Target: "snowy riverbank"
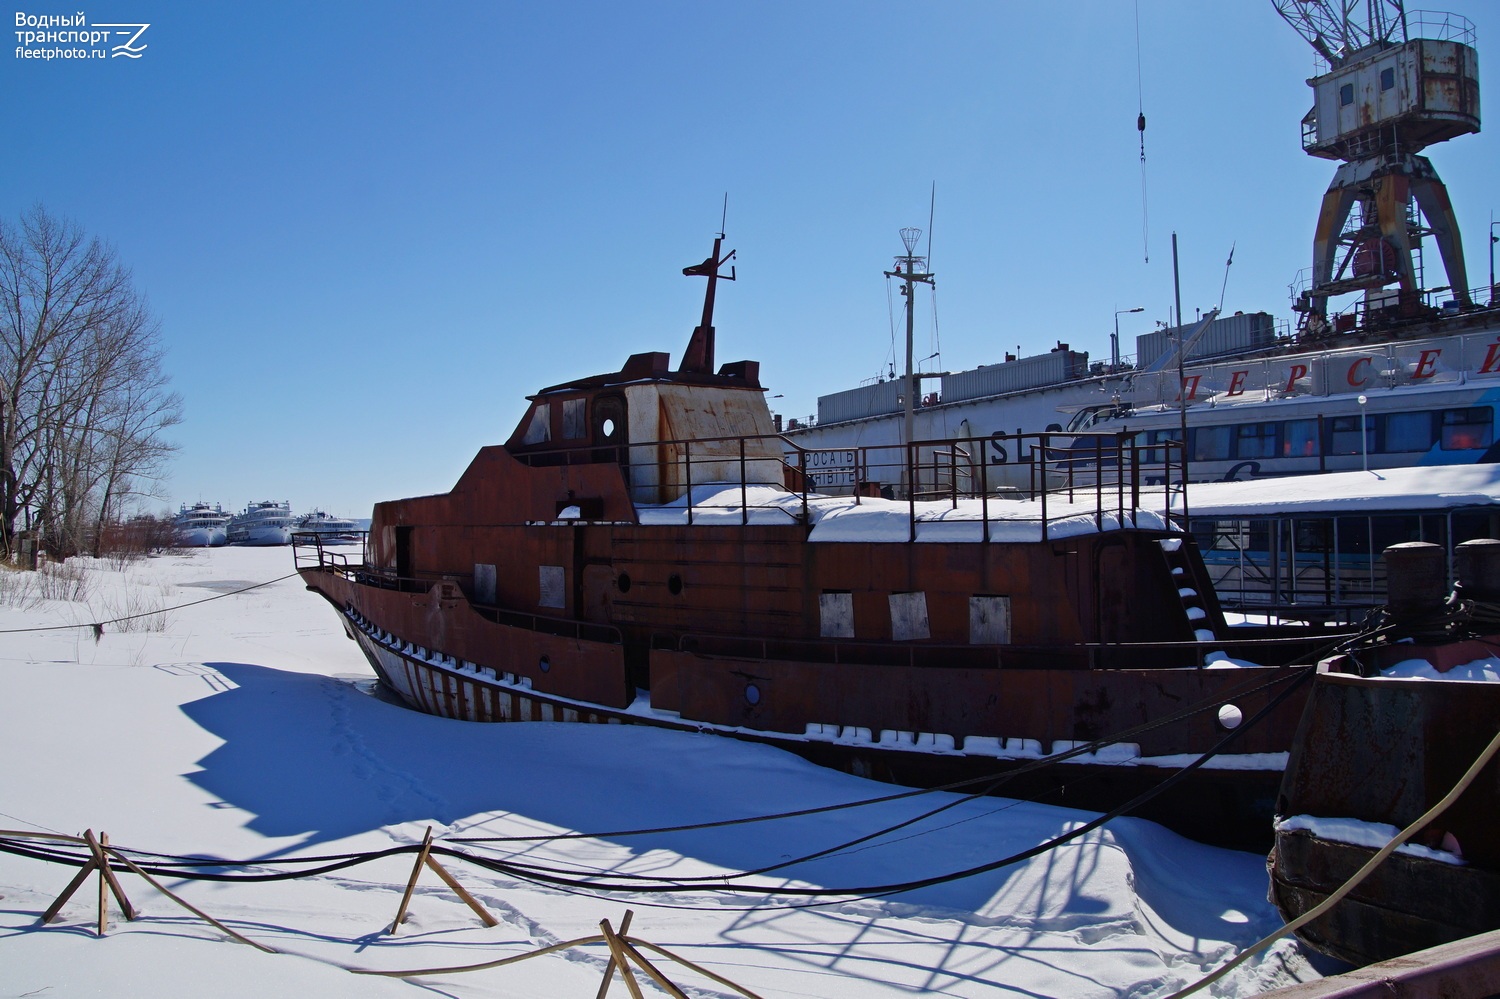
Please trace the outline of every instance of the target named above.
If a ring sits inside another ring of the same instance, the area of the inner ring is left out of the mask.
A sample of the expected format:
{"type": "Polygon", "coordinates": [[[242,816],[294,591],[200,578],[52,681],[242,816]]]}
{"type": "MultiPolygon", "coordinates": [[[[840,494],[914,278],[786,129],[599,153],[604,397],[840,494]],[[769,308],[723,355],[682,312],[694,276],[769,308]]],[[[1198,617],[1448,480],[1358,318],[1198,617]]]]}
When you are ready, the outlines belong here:
{"type": "MultiPolygon", "coordinates": [[[[891,896],[797,909],[807,898],[718,894],[709,884],[679,894],[597,897],[540,886],[454,861],[447,866],[501,921],[488,929],[431,873],[424,875],[401,933],[385,936],[412,867],[407,855],[304,880],[255,884],[167,883],[210,914],[281,955],[234,944],[127,873],[122,883],[143,917],[128,924],[114,911],[106,939],[93,937],[96,894],[92,880],[46,929],[36,919],[73,875],[66,867],[0,853],[0,996],[218,997],[439,995],[452,997],[593,996],[609,955],[600,947],[476,973],[407,980],[356,977],[338,967],[414,968],[475,963],[598,932],[598,921],[635,910],[632,931],[767,997],[1027,996],[1167,996],[1279,924],[1266,896],[1265,858],[1193,844],[1152,824],[1126,818],[1020,866],[891,896]]],[[[372,850],[418,842],[429,824],[438,838],[527,835],[667,826],[780,812],[881,796],[893,788],[821,769],[783,752],[720,738],[618,726],[465,724],[424,716],[369,695],[373,675],[324,602],[294,578],[141,621],[139,631],[77,629],[4,633],[0,646],[0,827],[78,834],[88,827],[131,849],[254,860],[372,850]]],[[[486,854],[584,872],[672,879],[735,874],[812,853],[929,810],[954,796],[929,796],[760,824],[632,837],[614,835],[485,849],[486,854]]],[[[871,885],[907,881],[982,864],[1041,842],[1090,816],[1066,809],[988,798],[969,801],[885,837],[755,879],[771,886],[871,885]]],[[[0,581],[0,631],[82,623],[189,602],[290,573],[288,549],[217,549],[145,560],[120,569],[90,562],[73,600],[27,600],[11,572],[0,581]]],[[[1294,943],[1284,940],[1214,993],[1244,995],[1314,975],[1294,943]]],[[[687,972],[672,974],[695,997],[731,996],[728,989],[687,972]]]]}

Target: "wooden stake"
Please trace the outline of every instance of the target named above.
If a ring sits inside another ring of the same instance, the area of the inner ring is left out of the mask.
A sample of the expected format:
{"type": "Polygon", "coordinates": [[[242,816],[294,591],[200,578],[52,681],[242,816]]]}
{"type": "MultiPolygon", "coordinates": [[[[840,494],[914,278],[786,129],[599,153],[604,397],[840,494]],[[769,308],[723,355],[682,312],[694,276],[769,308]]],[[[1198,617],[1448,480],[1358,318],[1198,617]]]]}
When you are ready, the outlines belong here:
{"type": "Polygon", "coordinates": [[[61,909],[88,877],[92,873],[97,869],[96,863],[90,859],[78,872],[52,904],[42,915],[41,922],[45,924],[56,918],[61,909]]]}
{"type": "Polygon", "coordinates": [[[749,999],[762,999],[762,997],[730,980],[688,960],[662,947],[644,940],[637,939],[635,942],[703,976],[732,989],[749,999]]]}
{"type": "Polygon", "coordinates": [[[488,926],[492,927],[499,924],[498,918],[494,916],[476,899],[429,853],[425,858],[425,862],[481,919],[488,926]]]}
{"type": "Polygon", "coordinates": [[[611,927],[609,921],[606,919],[601,921],[599,925],[613,956],[613,962],[618,968],[631,994],[634,999],[643,999],[643,995],[631,969],[626,959],[623,946],[611,927]]]}
{"type": "Polygon", "coordinates": [[[499,924],[499,919],[492,914],[475,898],[431,855],[432,829],[428,826],[395,920],[388,932],[394,934],[405,919],[411,898],[424,865],[438,875],[480,918],[486,925],[492,927],[499,924]]]}
{"type": "Polygon", "coordinates": [[[91,832],[86,832],[85,838],[94,854],[100,868],[102,881],[107,883],[127,920],[133,921],[137,917],[137,912],[124,893],[105,852],[109,845],[108,834],[101,832],[97,840],[93,839],[91,832]]]}
{"type": "MultiPolygon", "coordinates": [[[[108,883],[103,875],[106,868],[99,868],[98,893],[97,935],[102,938],[106,933],[108,917],[107,913],[108,883]]],[[[86,838],[91,849],[95,852],[97,861],[97,843],[93,838],[90,831],[86,838]]]]}
{"type": "MultiPolygon", "coordinates": [[[[611,949],[611,957],[608,961],[600,987],[596,995],[596,999],[605,999],[612,982],[616,963],[611,949]]],[[[633,911],[627,909],[622,921],[619,933],[622,937],[628,932],[633,916],[633,911]]]]}
{"type": "Polygon", "coordinates": [[[394,921],[388,932],[394,935],[399,927],[405,920],[408,907],[423,866],[429,852],[432,838],[432,833],[430,825],[427,830],[394,921]]]}

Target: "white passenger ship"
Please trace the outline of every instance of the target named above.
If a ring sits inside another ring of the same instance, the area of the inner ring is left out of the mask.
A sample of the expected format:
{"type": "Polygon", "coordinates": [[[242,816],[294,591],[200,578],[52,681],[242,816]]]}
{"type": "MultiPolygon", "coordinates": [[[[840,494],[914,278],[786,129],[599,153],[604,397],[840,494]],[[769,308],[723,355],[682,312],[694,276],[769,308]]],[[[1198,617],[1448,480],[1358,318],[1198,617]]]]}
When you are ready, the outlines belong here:
{"type": "MultiPolygon", "coordinates": [[[[1491,301],[1465,313],[1440,313],[1412,322],[1350,328],[1347,333],[1304,339],[1275,331],[1268,313],[1217,318],[1188,350],[1180,382],[1172,348],[1178,329],[1139,337],[1137,366],[1115,372],[1064,345],[1047,354],[940,376],[940,390],[924,393],[914,413],[914,439],[923,473],[915,491],[943,491],[956,478],[961,489],[984,480],[990,491],[1089,480],[1097,463],[1109,468],[1119,432],[1142,448],[1180,438],[1184,416],[1188,427],[1188,477],[1196,482],[1327,471],[1486,462],[1500,460],[1496,416],[1500,393],[1500,302],[1491,301]],[[1054,431],[1047,461],[1031,447],[1018,453],[1013,435],[1054,431]],[[954,437],[971,439],[951,455],[920,443],[954,437]]],[[[859,484],[869,491],[901,492],[902,404],[899,379],[822,397],[816,425],[786,428],[787,439],[817,452],[809,457],[811,480],[824,492],[849,493],[859,484]]]]}
{"type": "Polygon", "coordinates": [[[324,545],[335,544],[351,544],[358,543],[360,539],[360,529],[354,521],[344,518],[337,517],[321,510],[315,510],[298,519],[294,529],[295,534],[313,536],[309,538],[299,538],[298,543],[305,541],[317,541],[324,545]]]}
{"type": "MultiPolygon", "coordinates": [[[[1096,460],[1088,454],[1120,432],[1130,432],[1132,443],[1147,446],[1180,439],[1184,414],[1188,424],[1188,475],[1192,481],[1219,481],[1316,472],[1500,461],[1495,406],[1500,400],[1500,312],[1493,307],[1452,319],[1463,332],[1407,339],[1397,337],[1317,350],[1286,350],[1268,355],[1231,358],[1185,368],[1179,394],[1177,370],[1137,374],[1120,398],[1083,407],[1070,423],[1072,455],[1060,467],[1092,468],[1096,460]]],[[[1437,320],[1425,327],[1440,333],[1446,324],[1437,320]]]]}
{"type": "Polygon", "coordinates": [[[226,525],[232,517],[217,504],[213,506],[201,501],[192,505],[182,504],[179,513],[173,520],[174,536],[179,547],[212,547],[227,544],[226,525]]]}
{"type": "Polygon", "coordinates": [[[228,543],[232,545],[253,546],[289,545],[294,522],[289,502],[260,501],[249,504],[244,511],[234,516],[229,522],[227,530],[228,543]]]}

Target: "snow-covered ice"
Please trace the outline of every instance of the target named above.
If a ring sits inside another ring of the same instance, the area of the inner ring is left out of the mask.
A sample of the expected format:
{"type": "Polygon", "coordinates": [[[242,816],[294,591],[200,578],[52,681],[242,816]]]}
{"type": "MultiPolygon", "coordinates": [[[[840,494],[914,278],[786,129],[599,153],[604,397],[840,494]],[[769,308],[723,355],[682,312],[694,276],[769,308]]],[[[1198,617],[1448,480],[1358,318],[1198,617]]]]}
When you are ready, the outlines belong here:
{"type": "MultiPolygon", "coordinates": [[[[0,827],[78,834],[89,827],[123,848],[251,860],[375,850],[418,842],[429,825],[440,839],[642,829],[767,814],[889,795],[893,788],[817,767],[773,748],[644,727],[538,723],[482,725],[428,717],[371,695],[372,675],[329,606],[293,579],[141,620],[146,630],[10,631],[139,613],[213,596],[291,572],[287,549],[221,549],[155,558],[122,568],[87,562],[85,601],[45,600],[20,608],[14,573],[0,574],[0,827]]],[[[1121,819],[1027,863],[882,898],[816,899],[725,894],[709,879],[673,896],[562,891],[452,860],[448,866],[501,921],[488,929],[432,874],[424,874],[402,931],[385,935],[412,867],[410,854],[298,881],[256,883],[167,882],[196,905],[279,955],[233,943],[127,873],[121,879],[142,918],[126,923],[115,910],[105,939],[93,936],[95,887],[88,883],[49,927],[36,920],[72,876],[72,869],[0,853],[0,995],[62,997],[450,996],[454,999],[594,995],[608,955],[599,947],[486,971],[401,980],[353,976],[342,967],[409,968],[474,964],[591,933],[634,909],[632,935],[668,948],[768,998],[945,996],[1163,996],[1195,979],[1279,924],[1266,896],[1264,857],[1197,845],[1143,820],[1121,819]]],[[[465,849],[576,872],[715,879],[805,856],[953,802],[954,807],[885,836],[749,880],[779,888],[894,884],[985,864],[1077,827],[1090,814],[1002,799],[932,795],[772,822],[638,836],[617,834],[465,849]]],[[[1214,995],[1245,995],[1315,975],[1295,943],[1285,940],[1214,988],[1214,995]]],[[[731,990],[668,964],[669,973],[695,997],[731,996],[731,990]]]]}

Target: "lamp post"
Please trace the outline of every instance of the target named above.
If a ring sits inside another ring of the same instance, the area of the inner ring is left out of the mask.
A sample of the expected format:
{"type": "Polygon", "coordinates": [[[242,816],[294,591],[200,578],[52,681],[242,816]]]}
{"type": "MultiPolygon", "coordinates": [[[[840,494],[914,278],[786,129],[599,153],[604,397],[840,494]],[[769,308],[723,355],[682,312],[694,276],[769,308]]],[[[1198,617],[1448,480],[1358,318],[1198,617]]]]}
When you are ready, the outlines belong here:
{"type": "Polygon", "coordinates": [[[1489,302],[1491,306],[1495,305],[1495,287],[1496,283],[1495,266],[1495,244],[1500,241],[1495,235],[1495,228],[1498,223],[1492,217],[1489,230],[1489,275],[1490,279],[1489,294],[1489,302]]]}
{"type": "Polygon", "coordinates": [[[1110,370],[1111,374],[1118,372],[1120,362],[1118,317],[1122,314],[1140,313],[1144,311],[1143,306],[1124,310],[1115,310],[1114,315],[1114,331],[1111,342],[1111,365],[1110,370]]]}
{"type": "Polygon", "coordinates": [[[1357,400],[1360,406],[1361,422],[1361,435],[1363,466],[1365,472],[1369,472],[1368,461],[1368,443],[1366,417],[1366,405],[1368,400],[1366,395],[1360,394],[1357,400]]]}

